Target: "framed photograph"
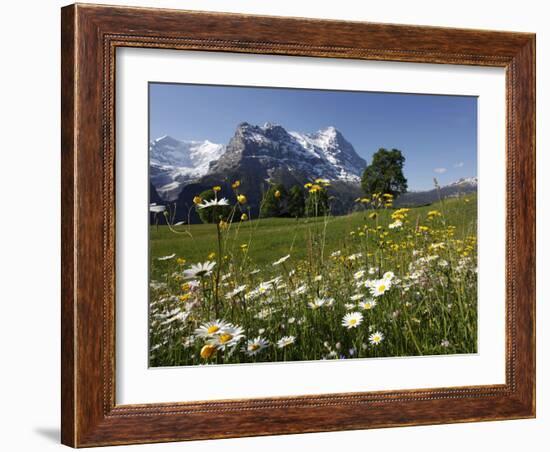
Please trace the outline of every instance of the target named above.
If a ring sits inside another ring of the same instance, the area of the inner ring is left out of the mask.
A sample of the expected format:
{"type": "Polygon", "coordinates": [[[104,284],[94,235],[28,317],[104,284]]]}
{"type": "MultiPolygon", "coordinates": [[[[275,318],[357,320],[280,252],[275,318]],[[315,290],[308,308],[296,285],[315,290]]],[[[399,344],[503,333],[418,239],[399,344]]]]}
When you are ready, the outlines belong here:
{"type": "Polygon", "coordinates": [[[62,8],[62,443],[78,447],[523,418],[535,417],[535,38],[534,34],[75,4],[62,8]]]}

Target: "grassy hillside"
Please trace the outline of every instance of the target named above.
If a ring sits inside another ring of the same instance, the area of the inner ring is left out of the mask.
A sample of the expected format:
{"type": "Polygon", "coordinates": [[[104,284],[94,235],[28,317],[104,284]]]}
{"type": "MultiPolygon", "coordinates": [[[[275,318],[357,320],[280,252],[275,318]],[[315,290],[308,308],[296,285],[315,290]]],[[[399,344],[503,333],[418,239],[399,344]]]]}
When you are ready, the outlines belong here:
{"type": "MultiPolygon", "coordinates": [[[[264,265],[290,253],[297,259],[306,258],[307,248],[303,246],[312,225],[320,229],[325,227],[324,218],[309,219],[269,218],[246,222],[239,225],[233,224],[228,234],[228,247],[234,252],[245,242],[248,246],[250,258],[258,265],[264,265]],[[238,232],[238,240],[234,239],[238,232]]],[[[166,226],[150,227],[150,251],[152,259],[175,253],[179,257],[185,258],[188,263],[203,262],[209,254],[216,251],[216,227],[213,223],[174,227],[181,234],[175,234],[166,226]]],[[[426,206],[411,209],[409,216],[412,222],[420,221],[431,210],[437,209],[444,213],[448,223],[457,227],[456,238],[462,238],[466,235],[475,234],[477,210],[476,194],[463,199],[449,199],[426,206]]],[[[344,216],[331,217],[326,225],[326,250],[329,253],[343,246],[350,233],[370,221],[367,216],[373,211],[369,210],[344,216]]],[[[389,223],[393,209],[379,210],[378,224],[385,225],[389,223]]]]}

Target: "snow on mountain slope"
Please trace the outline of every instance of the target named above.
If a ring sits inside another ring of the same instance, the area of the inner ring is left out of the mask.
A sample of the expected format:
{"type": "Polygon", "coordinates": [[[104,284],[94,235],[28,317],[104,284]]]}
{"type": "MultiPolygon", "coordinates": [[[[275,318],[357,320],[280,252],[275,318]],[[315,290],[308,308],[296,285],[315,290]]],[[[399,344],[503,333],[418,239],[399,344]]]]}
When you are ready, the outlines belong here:
{"type": "Polygon", "coordinates": [[[210,172],[221,174],[228,171],[234,171],[239,168],[241,172],[246,172],[253,162],[258,165],[269,175],[275,172],[286,171],[290,173],[299,173],[306,177],[312,178],[321,177],[331,180],[337,180],[349,182],[358,182],[366,164],[365,160],[360,157],[352,146],[336,128],[330,127],[311,134],[296,132],[289,132],[280,125],[267,123],[262,126],[257,126],[246,123],[240,123],[237,128],[235,134],[226,148],[226,152],[210,168],[210,172]]]}
{"type": "Polygon", "coordinates": [[[225,147],[220,144],[213,143],[207,140],[203,141],[181,141],[169,136],[164,136],[152,141],[149,146],[150,160],[150,178],[159,195],[166,201],[171,201],[177,198],[184,184],[201,177],[208,172],[210,163],[216,160],[223,154],[225,147]]]}

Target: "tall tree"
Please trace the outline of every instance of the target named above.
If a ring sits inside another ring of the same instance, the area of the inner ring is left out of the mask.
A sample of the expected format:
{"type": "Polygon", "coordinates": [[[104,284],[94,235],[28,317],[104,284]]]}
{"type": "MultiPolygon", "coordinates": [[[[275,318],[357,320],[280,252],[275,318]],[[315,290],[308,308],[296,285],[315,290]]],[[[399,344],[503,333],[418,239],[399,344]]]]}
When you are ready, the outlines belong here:
{"type": "Polygon", "coordinates": [[[302,187],[298,185],[293,185],[289,191],[288,200],[288,212],[290,216],[296,218],[304,216],[305,212],[305,196],[304,191],[302,187]]]}
{"type": "Polygon", "coordinates": [[[287,202],[288,194],[283,184],[277,184],[270,186],[262,199],[260,215],[262,217],[276,217],[285,216],[287,213],[287,202]]]}
{"type": "Polygon", "coordinates": [[[396,197],[401,194],[407,192],[407,180],[404,176],[403,169],[405,158],[400,150],[396,149],[388,150],[384,148],[380,148],[373,156],[371,164],[366,167],[362,177],[362,187],[365,192],[370,195],[374,193],[389,193],[396,197]]]}

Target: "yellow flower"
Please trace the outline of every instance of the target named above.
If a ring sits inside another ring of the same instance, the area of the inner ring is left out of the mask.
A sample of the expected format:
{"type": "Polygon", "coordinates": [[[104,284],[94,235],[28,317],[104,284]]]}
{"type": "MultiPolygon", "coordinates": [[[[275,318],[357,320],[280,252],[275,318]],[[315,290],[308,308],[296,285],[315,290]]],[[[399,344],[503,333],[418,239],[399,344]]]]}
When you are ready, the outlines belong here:
{"type": "Polygon", "coordinates": [[[177,258],[176,262],[178,263],[176,264],[183,265],[186,263],[186,260],[182,258],[177,258]]]}
{"type": "Polygon", "coordinates": [[[314,185],[311,183],[307,183],[303,186],[308,189],[312,187],[314,185]]]}
{"type": "Polygon", "coordinates": [[[435,210],[431,210],[433,211],[429,211],[427,215],[428,217],[428,219],[432,219],[436,217],[441,217],[442,215],[439,211],[435,210]]]}
{"type": "Polygon", "coordinates": [[[221,186],[214,186],[213,189],[214,192],[217,192],[221,191],[221,186]]]}
{"type": "Polygon", "coordinates": [[[220,220],[219,224],[219,228],[222,230],[226,230],[229,226],[229,225],[226,221],[222,220],[220,220]]]}
{"type": "Polygon", "coordinates": [[[376,212],[371,212],[373,213],[369,214],[369,218],[372,219],[376,219],[378,215],[376,212]]]}
{"type": "Polygon", "coordinates": [[[241,221],[247,221],[248,219],[248,215],[245,213],[244,212],[241,216],[241,221]]]}
{"type": "Polygon", "coordinates": [[[360,201],[361,203],[365,204],[370,202],[370,199],[368,198],[361,198],[360,201]]]}
{"type": "Polygon", "coordinates": [[[320,185],[316,184],[312,184],[310,188],[309,187],[309,192],[312,193],[316,193],[320,191],[321,191],[322,187],[320,185]]]}
{"type": "Polygon", "coordinates": [[[190,288],[190,284],[188,283],[183,283],[181,287],[182,291],[188,291],[190,288]]]}
{"type": "Polygon", "coordinates": [[[237,196],[237,199],[240,204],[245,204],[247,201],[247,199],[245,195],[241,194],[237,196]]]}
{"type": "Polygon", "coordinates": [[[186,301],[190,298],[191,294],[187,293],[188,294],[184,294],[180,296],[179,295],[179,299],[181,302],[185,302],[186,301]]]}
{"type": "Polygon", "coordinates": [[[281,193],[278,189],[274,194],[275,198],[277,198],[277,199],[281,197],[281,193]]]}
{"type": "Polygon", "coordinates": [[[248,248],[248,244],[241,244],[240,247],[242,250],[246,250],[248,248]]]}
{"type": "Polygon", "coordinates": [[[219,342],[222,344],[224,344],[228,342],[233,339],[233,335],[229,333],[224,333],[219,336],[219,342]]]}
{"type": "Polygon", "coordinates": [[[193,199],[193,203],[196,204],[200,204],[202,202],[202,198],[199,196],[195,196],[193,199]]]}
{"type": "Polygon", "coordinates": [[[209,253],[207,257],[209,261],[210,260],[211,260],[215,258],[216,257],[216,253],[214,252],[210,252],[212,253],[209,253]]]}
{"type": "Polygon", "coordinates": [[[238,188],[239,186],[240,188],[240,184],[241,184],[239,180],[235,180],[237,181],[233,182],[232,187],[234,189],[238,188]]]}
{"type": "Polygon", "coordinates": [[[213,345],[208,344],[203,346],[200,352],[200,356],[204,359],[208,359],[212,357],[216,351],[216,347],[213,345]]]}

